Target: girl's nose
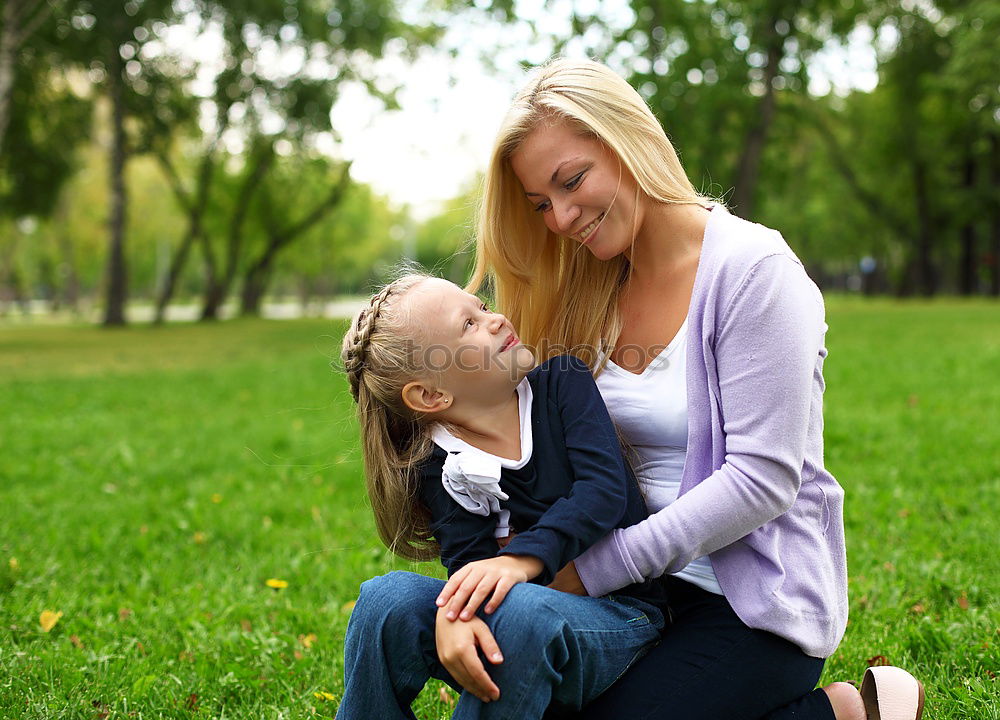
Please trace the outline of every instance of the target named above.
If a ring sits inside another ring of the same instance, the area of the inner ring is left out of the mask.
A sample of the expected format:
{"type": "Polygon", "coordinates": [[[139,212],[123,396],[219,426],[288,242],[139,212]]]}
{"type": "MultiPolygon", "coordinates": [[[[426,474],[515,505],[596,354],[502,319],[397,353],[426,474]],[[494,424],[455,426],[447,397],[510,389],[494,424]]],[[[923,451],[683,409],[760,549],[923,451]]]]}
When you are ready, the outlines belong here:
{"type": "Polygon", "coordinates": [[[505,316],[499,313],[491,313],[488,322],[491,333],[496,333],[505,326],[506,322],[505,316]]]}

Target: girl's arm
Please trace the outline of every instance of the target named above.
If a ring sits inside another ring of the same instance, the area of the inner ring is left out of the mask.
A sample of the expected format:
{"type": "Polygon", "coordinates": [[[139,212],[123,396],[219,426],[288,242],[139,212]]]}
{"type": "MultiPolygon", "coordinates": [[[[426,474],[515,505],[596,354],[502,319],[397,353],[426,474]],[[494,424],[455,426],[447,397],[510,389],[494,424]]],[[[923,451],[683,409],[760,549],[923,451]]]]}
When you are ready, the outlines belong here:
{"type": "MultiPolygon", "coordinates": [[[[453,575],[438,598],[438,605],[446,608],[448,618],[471,618],[485,598],[492,593],[485,610],[488,614],[497,608],[514,583],[535,579],[541,584],[549,584],[560,569],[619,524],[628,509],[630,477],[627,473],[612,422],[589,368],[577,357],[566,355],[552,359],[550,400],[555,406],[561,421],[567,454],[573,477],[567,479],[569,492],[550,506],[533,527],[516,535],[502,550],[499,557],[471,564],[453,575]]],[[[644,507],[636,489],[634,495],[636,516],[644,516],[644,507]]]]}

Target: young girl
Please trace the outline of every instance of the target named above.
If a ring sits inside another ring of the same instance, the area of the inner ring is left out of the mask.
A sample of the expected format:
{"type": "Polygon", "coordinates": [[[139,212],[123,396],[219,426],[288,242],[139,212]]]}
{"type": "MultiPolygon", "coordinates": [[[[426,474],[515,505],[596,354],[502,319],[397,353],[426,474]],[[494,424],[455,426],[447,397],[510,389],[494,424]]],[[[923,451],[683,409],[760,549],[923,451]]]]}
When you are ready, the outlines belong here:
{"type": "Polygon", "coordinates": [[[393,573],[365,582],[348,626],[345,648],[345,690],[337,718],[413,718],[409,706],[430,676],[477,691],[461,693],[453,718],[541,718],[550,705],[577,710],[605,689],[658,638],[663,622],[655,587],[641,582],[606,598],[580,597],[545,588],[561,568],[611,530],[641,521],[647,515],[633,475],[626,469],[615,432],[588,367],[574,356],[560,355],[533,369],[535,360],[507,320],[450,282],[421,275],[407,275],[383,288],[355,318],[343,342],[342,358],[359,412],[368,492],[381,538],[392,551],[411,560],[439,556],[450,574],[449,588],[462,602],[439,602],[445,582],[411,573],[393,573]],[[465,636],[467,657],[456,674],[446,673],[437,654],[438,639],[465,636]],[[483,670],[477,647],[492,666],[488,676],[483,670]]]}

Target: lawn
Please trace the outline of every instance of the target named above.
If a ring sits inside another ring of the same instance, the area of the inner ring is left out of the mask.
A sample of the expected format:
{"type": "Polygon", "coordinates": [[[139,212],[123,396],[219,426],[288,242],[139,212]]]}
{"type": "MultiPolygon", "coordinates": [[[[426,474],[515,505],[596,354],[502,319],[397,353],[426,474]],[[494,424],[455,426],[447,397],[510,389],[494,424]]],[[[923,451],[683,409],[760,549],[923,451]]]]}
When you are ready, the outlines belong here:
{"type": "MultiPolygon", "coordinates": [[[[330,368],[342,326],[325,321],[248,321],[107,331],[86,327],[0,327],[0,718],[308,718],[333,716],[342,687],[342,641],[353,598],[362,579],[393,569],[414,567],[391,557],[377,541],[362,490],[359,452],[347,383],[330,368]]],[[[928,718],[1000,719],[1000,532],[996,518],[1000,501],[1000,306],[981,301],[902,302],[832,299],[829,310],[826,435],[828,465],[845,487],[852,617],[845,640],[827,665],[824,681],[860,678],[865,667],[882,656],[919,674],[928,692],[928,718]]],[[[417,701],[418,717],[447,717],[448,708],[434,685],[417,701]]],[[[418,571],[441,574],[429,563],[418,571]]]]}

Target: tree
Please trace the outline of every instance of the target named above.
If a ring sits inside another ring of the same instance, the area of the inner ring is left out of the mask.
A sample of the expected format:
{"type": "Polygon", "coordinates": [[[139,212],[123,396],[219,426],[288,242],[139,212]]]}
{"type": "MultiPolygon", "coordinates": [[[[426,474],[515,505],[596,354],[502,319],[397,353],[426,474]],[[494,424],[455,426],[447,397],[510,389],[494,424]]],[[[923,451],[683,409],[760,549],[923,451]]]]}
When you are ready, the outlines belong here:
{"type": "Polygon", "coordinates": [[[266,188],[284,195],[290,186],[278,186],[268,178],[280,176],[292,157],[313,158],[320,146],[329,148],[337,136],[330,122],[330,110],[345,82],[360,82],[392,108],[394,88],[378,72],[376,60],[391,47],[398,54],[411,57],[440,31],[436,28],[402,22],[395,4],[384,0],[364,4],[299,2],[292,5],[260,0],[236,5],[205,1],[197,6],[203,29],[222,39],[221,71],[216,74],[211,92],[197,97],[200,112],[187,115],[184,123],[159,122],[151,136],[178,202],[188,215],[187,229],[176,250],[157,304],[160,318],[173,292],[172,279],[179,276],[194,244],[199,246],[204,263],[205,291],[201,318],[214,319],[242,270],[244,279],[244,311],[253,312],[271,274],[274,258],[335,207],[343,196],[349,177],[335,173],[323,198],[296,221],[281,222],[250,211],[255,206],[276,208],[280,204],[262,196],[266,188]],[[247,222],[275,221],[263,227],[271,239],[263,255],[247,258],[247,222]],[[205,230],[207,213],[224,212],[228,218],[223,229],[212,234],[205,230]],[[238,156],[237,189],[232,193],[232,174],[223,166],[238,156]],[[170,152],[175,145],[190,158],[184,163],[173,163],[170,152]],[[202,130],[207,117],[211,128],[202,130]]]}

